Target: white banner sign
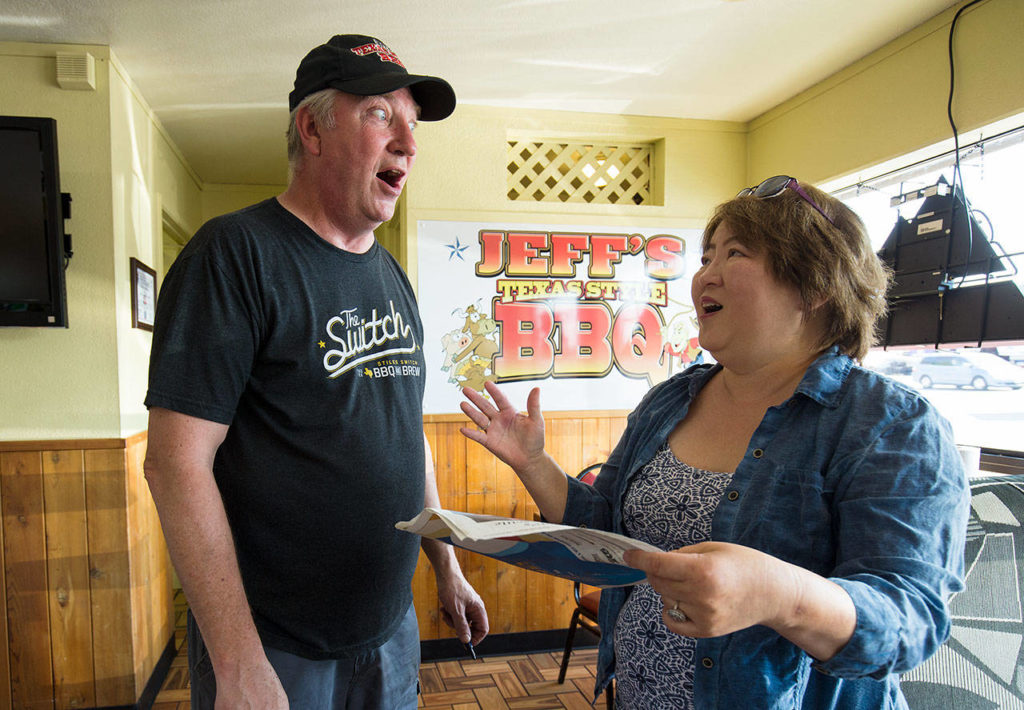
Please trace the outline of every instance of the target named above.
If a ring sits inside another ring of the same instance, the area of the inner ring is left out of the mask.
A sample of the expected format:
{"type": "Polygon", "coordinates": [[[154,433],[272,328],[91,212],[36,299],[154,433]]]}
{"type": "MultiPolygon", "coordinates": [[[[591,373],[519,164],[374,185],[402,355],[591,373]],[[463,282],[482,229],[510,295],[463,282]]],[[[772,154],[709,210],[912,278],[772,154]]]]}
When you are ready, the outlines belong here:
{"type": "Polygon", "coordinates": [[[424,348],[428,370],[424,411],[429,414],[458,412],[464,386],[482,392],[485,381],[497,382],[521,409],[530,388],[540,385],[542,408],[552,410],[633,409],[648,388],[703,357],[696,342],[696,322],[689,291],[692,274],[699,266],[700,230],[525,225],[521,224],[422,221],[418,223],[419,303],[425,330],[424,348]]]}

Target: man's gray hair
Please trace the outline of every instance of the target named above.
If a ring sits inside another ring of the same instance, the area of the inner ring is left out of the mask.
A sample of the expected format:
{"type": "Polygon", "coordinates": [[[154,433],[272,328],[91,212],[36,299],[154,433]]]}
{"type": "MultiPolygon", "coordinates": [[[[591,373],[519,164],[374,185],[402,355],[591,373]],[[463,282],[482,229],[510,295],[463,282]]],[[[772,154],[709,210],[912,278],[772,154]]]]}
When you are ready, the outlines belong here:
{"type": "Polygon", "coordinates": [[[298,110],[304,107],[308,108],[318,126],[329,130],[337,127],[333,110],[335,99],[340,92],[333,88],[327,88],[311,94],[305,97],[290,114],[287,135],[287,145],[289,169],[289,184],[303,157],[303,146],[295,124],[295,120],[298,110]]]}

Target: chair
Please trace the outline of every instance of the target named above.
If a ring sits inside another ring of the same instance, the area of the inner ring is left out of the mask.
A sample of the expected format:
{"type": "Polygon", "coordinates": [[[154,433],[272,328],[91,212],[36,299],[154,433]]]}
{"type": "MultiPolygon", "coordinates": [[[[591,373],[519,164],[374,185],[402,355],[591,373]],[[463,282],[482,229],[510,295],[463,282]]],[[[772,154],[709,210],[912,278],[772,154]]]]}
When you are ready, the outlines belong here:
{"type": "MultiPolygon", "coordinates": [[[[580,582],[575,582],[573,590],[576,606],[573,612],[568,629],[566,642],[557,682],[560,684],[564,683],[566,673],[576,633],[578,627],[583,626],[596,635],[600,636],[600,629],[598,625],[598,616],[600,596],[599,589],[582,595],[582,586],[580,582]]],[[[597,463],[586,467],[577,474],[576,478],[589,485],[593,484],[603,464],[597,463]]],[[[605,695],[608,710],[614,710],[614,695],[613,684],[608,684],[605,695]]]]}

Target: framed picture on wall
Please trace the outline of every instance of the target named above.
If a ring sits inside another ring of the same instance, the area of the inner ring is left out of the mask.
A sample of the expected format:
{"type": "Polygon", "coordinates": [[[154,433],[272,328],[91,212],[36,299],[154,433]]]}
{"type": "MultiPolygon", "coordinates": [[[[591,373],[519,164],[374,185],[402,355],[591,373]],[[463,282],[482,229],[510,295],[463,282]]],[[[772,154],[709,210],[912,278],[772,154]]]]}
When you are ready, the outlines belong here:
{"type": "Polygon", "coordinates": [[[134,327],[152,332],[155,318],[156,292],[156,274],[154,270],[135,258],[130,258],[132,323],[134,327]]]}

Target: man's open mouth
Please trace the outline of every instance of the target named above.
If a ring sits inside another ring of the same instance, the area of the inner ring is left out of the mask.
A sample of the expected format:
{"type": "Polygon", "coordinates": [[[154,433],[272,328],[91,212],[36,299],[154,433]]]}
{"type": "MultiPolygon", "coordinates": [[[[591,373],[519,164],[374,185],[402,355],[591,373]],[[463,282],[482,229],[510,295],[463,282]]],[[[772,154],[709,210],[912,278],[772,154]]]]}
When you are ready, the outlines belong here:
{"type": "Polygon", "coordinates": [[[385,182],[395,189],[401,186],[404,174],[401,170],[391,169],[392,170],[387,170],[377,173],[377,178],[385,182]]]}

